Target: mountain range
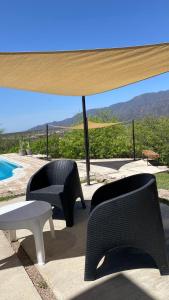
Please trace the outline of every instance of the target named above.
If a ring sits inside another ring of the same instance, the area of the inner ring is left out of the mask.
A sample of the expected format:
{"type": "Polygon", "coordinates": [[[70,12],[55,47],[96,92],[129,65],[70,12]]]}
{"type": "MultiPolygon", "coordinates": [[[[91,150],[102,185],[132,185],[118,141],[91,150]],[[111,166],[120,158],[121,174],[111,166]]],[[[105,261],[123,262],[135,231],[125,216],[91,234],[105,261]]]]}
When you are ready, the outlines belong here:
{"type": "MultiPolygon", "coordinates": [[[[167,91],[162,91],[142,94],[133,98],[130,100],[125,102],[113,104],[107,107],[93,109],[87,110],[87,116],[97,116],[101,115],[104,111],[110,118],[115,117],[121,121],[125,121],[135,119],[140,119],[149,116],[161,117],[162,116],[169,116],[169,90],[165,90],[167,91]]],[[[70,118],[67,118],[61,121],[55,121],[48,124],[58,126],[70,126],[79,122],[82,118],[82,113],[79,113],[70,118]]],[[[33,130],[44,130],[46,124],[42,124],[30,129],[33,130]]]]}

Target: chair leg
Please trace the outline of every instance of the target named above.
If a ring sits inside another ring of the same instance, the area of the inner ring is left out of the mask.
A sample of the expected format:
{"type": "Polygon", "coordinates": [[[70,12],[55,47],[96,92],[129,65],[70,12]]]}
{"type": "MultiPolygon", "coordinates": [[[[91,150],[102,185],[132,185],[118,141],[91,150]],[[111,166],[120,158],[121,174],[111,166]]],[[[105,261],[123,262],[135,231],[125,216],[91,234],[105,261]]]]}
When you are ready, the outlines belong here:
{"type": "Polygon", "coordinates": [[[162,276],[169,275],[169,266],[163,266],[162,267],[161,266],[159,270],[161,275],[162,276]]]}
{"type": "Polygon", "coordinates": [[[72,206],[71,209],[70,207],[68,212],[67,210],[67,214],[65,216],[66,223],[66,227],[72,227],[74,224],[74,211],[72,206]]]}
{"type": "Polygon", "coordinates": [[[74,221],[73,220],[69,218],[69,219],[66,220],[66,227],[72,227],[74,225],[74,221]]]}
{"type": "Polygon", "coordinates": [[[144,245],[142,242],[142,247],[140,247],[145,253],[149,254],[154,261],[156,265],[156,266],[159,270],[161,275],[169,275],[169,262],[166,247],[165,240],[163,240],[162,235],[160,236],[158,236],[158,232],[156,236],[157,237],[150,236],[149,234],[149,240],[147,237],[147,239],[144,243],[144,245]]]}
{"type": "Polygon", "coordinates": [[[88,254],[86,255],[85,268],[84,280],[87,281],[91,281],[96,279],[97,267],[97,266],[99,262],[102,257],[102,255],[98,255],[94,253],[90,254],[88,254]]]}
{"type": "Polygon", "coordinates": [[[66,205],[62,200],[62,203],[63,211],[66,223],[67,228],[68,227],[72,227],[74,224],[74,205],[70,205],[69,203],[69,206],[66,202],[66,205]]]}
{"type": "Polygon", "coordinates": [[[157,267],[159,270],[161,275],[169,275],[169,264],[168,259],[166,255],[165,250],[164,252],[162,248],[162,251],[159,251],[161,252],[155,255],[153,255],[154,253],[152,254],[152,258],[153,257],[155,262],[156,262],[157,267]]]}
{"type": "Polygon", "coordinates": [[[82,197],[81,195],[81,200],[82,208],[85,209],[86,209],[86,205],[84,199],[83,195],[82,197]]]}

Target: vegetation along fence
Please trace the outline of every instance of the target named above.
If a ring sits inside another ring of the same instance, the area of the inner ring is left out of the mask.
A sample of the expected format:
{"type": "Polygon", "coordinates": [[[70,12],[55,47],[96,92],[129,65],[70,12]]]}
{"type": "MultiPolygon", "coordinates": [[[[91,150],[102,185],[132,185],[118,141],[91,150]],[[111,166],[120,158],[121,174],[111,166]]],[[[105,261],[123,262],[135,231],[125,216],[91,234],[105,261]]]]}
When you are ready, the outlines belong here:
{"type": "MultiPolygon", "coordinates": [[[[90,129],[89,132],[90,156],[92,158],[128,158],[133,157],[133,138],[132,131],[133,133],[132,123],[127,123],[119,124],[118,125],[104,128],[90,129]]],[[[161,162],[165,164],[169,165],[169,117],[164,117],[158,118],[150,117],[135,121],[134,125],[135,133],[135,154],[137,158],[141,157],[143,149],[149,149],[159,153],[161,162]]],[[[48,145],[48,153],[53,158],[58,158],[62,157],[69,158],[82,159],[85,157],[84,148],[84,141],[83,130],[69,130],[56,128],[49,126],[48,145]]],[[[36,153],[46,154],[46,127],[43,131],[37,132],[29,132],[13,134],[0,134],[0,154],[14,152],[18,152],[22,140],[22,146],[31,148],[33,154],[38,154],[36,153]]],[[[118,120],[113,118],[113,121],[119,122],[118,120]]],[[[97,121],[105,121],[100,119],[97,121]]]]}

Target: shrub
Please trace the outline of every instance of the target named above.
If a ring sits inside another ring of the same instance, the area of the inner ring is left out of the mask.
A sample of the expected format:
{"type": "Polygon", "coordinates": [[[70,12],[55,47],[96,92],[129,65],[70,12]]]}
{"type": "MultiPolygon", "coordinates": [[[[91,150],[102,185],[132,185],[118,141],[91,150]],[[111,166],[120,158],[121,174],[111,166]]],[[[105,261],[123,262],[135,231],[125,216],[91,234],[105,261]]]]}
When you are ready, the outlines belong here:
{"type": "MultiPolygon", "coordinates": [[[[131,157],[133,156],[132,133],[132,129],[131,124],[119,124],[114,126],[96,129],[89,129],[89,135],[90,157],[93,158],[110,158],[131,157]]],[[[151,117],[135,121],[135,133],[136,157],[141,157],[143,149],[149,149],[159,153],[160,155],[161,162],[169,165],[169,118],[165,117],[157,118],[151,117]]],[[[64,136],[58,136],[58,134],[54,133],[49,136],[49,154],[54,158],[62,157],[76,159],[82,159],[85,157],[84,140],[84,134],[83,130],[74,130],[64,133],[64,136]]],[[[8,137],[1,134],[0,137],[1,140],[0,145],[0,153],[14,152],[18,152],[19,148],[19,140],[22,136],[16,135],[8,137]]],[[[30,146],[33,153],[37,153],[46,154],[46,137],[42,136],[30,141],[30,146]]],[[[97,117],[94,121],[104,121],[97,117]]],[[[103,114],[102,117],[106,118],[108,114],[103,114]]],[[[114,119],[107,121],[112,122],[118,121],[114,119]]]]}

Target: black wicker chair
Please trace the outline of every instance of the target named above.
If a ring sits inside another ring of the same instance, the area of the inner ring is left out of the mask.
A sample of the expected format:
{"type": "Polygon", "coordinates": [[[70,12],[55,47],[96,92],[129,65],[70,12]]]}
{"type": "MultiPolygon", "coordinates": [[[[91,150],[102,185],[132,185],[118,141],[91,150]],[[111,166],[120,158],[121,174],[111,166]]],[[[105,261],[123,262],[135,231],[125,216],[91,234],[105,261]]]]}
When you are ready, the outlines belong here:
{"type": "Polygon", "coordinates": [[[49,203],[53,206],[59,207],[63,209],[64,216],[66,221],[66,226],[69,227],[73,226],[74,222],[73,211],[75,202],[78,197],[81,198],[82,208],[86,208],[81,187],[77,166],[76,162],[72,160],[57,160],[49,163],[44,166],[40,169],[31,177],[27,186],[26,200],[38,200],[45,201],[49,203]]]}
{"type": "Polygon", "coordinates": [[[155,175],[147,174],[139,174],[124,178],[101,187],[94,193],[91,203],[91,212],[88,223],[87,232],[87,242],[85,268],[85,280],[94,280],[104,275],[106,270],[107,274],[118,271],[135,268],[146,267],[154,267],[160,270],[161,275],[169,274],[169,267],[164,234],[158,198],[155,175]],[[104,261],[100,267],[98,264],[104,256],[104,261]],[[143,260],[141,264],[141,256],[143,260]],[[117,259],[121,257],[119,261],[117,259]]]}

